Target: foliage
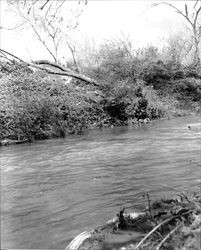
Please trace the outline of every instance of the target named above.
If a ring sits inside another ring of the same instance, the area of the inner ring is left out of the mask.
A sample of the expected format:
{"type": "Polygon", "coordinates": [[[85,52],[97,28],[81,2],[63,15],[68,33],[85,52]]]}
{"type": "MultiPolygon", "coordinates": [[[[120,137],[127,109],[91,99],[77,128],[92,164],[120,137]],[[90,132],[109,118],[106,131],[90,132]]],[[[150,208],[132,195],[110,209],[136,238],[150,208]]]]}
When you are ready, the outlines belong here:
{"type": "Polygon", "coordinates": [[[54,78],[50,77],[44,73],[38,72],[32,72],[18,65],[14,64],[13,69],[11,64],[5,63],[1,63],[0,96],[1,107],[0,114],[1,125],[0,134],[1,138],[19,139],[21,140],[26,139],[30,140],[48,138],[54,136],[64,136],[70,133],[77,133],[81,131],[96,122],[101,115],[100,107],[92,100],[95,99],[94,92],[90,89],[79,87],[72,83],[67,84],[59,77],[54,78]]]}
{"type": "MultiPolygon", "coordinates": [[[[153,46],[149,46],[136,51],[126,45],[127,43],[112,41],[101,46],[95,57],[99,58],[99,63],[89,68],[90,75],[95,78],[104,83],[104,93],[105,97],[102,103],[105,111],[112,117],[112,122],[128,123],[130,120],[137,121],[148,118],[153,119],[171,115],[171,110],[173,114],[180,113],[180,109],[185,102],[190,106],[185,105],[185,109],[193,108],[195,103],[200,101],[199,87],[200,85],[198,78],[200,80],[199,69],[191,65],[183,65],[178,57],[166,57],[167,50],[160,50],[153,46]],[[186,85],[185,90],[178,86],[178,81],[186,85]],[[196,79],[196,84],[187,83],[190,76],[192,82],[196,79]]],[[[176,47],[174,42],[171,50],[172,43],[168,45],[168,49],[172,52],[176,47]]]]}
{"type": "Polygon", "coordinates": [[[104,109],[109,113],[111,117],[118,119],[125,122],[130,120],[137,121],[143,119],[149,118],[150,120],[162,117],[164,114],[165,110],[160,99],[155,91],[151,87],[145,86],[144,82],[142,81],[133,82],[128,79],[123,81],[119,81],[108,87],[105,94],[104,105],[104,109]]]}
{"type": "MultiPolygon", "coordinates": [[[[53,137],[63,137],[70,133],[78,133],[88,128],[115,125],[122,125],[148,121],[153,119],[157,119],[165,116],[178,115],[194,110],[200,111],[201,101],[201,84],[200,65],[183,65],[178,57],[166,57],[167,51],[161,50],[153,46],[135,50],[127,43],[120,41],[113,41],[102,45],[98,51],[93,55],[92,63],[82,67],[84,74],[89,76],[102,84],[101,90],[96,86],[90,86],[81,81],[63,78],[59,76],[52,76],[48,75],[42,71],[33,71],[22,63],[10,62],[11,63],[1,61],[0,84],[0,100],[1,104],[0,117],[0,135],[1,139],[7,138],[17,140],[26,140],[43,139],[53,137]]],[[[72,65],[68,61],[68,66],[72,65]]]]}
{"type": "Polygon", "coordinates": [[[102,80],[108,84],[124,79],[132,75],[131,70],[131,66],[129,62],[127,53],[126,49],[122,46],[112,41],[102,45],[95,56],[99,60],[96,60],[97,64],[93,66],[92,76],[100,80],[101,81],[102,80]]]}

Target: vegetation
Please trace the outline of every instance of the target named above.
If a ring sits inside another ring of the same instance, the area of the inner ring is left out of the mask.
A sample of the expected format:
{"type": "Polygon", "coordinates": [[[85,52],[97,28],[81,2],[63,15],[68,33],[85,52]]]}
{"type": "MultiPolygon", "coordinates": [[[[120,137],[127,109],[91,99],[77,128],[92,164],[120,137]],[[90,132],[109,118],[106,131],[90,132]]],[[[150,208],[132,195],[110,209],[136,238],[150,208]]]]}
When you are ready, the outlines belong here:
{"type": "Polygon", "coordinates": [[[82,86],[78,86],[73,83],[65,84],[65,81],[60,77],[51,77],[45,73],[41,72],[34,72],[27,68],[15,62],[11,63],[1,63],[1,108],[0,115],[1,123],[0,135],[2,139],[7,138],[13,140],[26,140],[31,141],[35,139],[43,139],[53,137],[63,137],[67,134],[72,133],[77,133],[99,121],[103,114],[103,111],[98,107],[96,95],[92,89],[85,88],[82,86]]]}
{"type": "Polygon", "coordinates": [[[42,60],[30,63],[26,63],[17,57],[0,48],[0,136],[1,144],[8,144],[10,140],[18,143],[54,137],[63,137],[71,133],[79,133],[86,129],[97,127],[104,127],[116,125],[125,125],[142,122],[147,122],[151,120],[174,115],[183,115],[192,112],[200,112],[201,102],[200,25],[200,15],[201,7],[199,1],[195,1],[194,5],[185,4],[182,11],[172,4],[163,2],[151,5],[152,8],[162,4],[176,11],[178,15],[185,20],[191,34],[192,40],[182,34],[173,35],[167,40],[167,44],[160,48],[151,45],[140,49],[133,48],[132,41],[126,38],[106,42],[94,50],[89,48],[79,52],[76,47],[76,43],[70,37],[78,26],[80,16],[87,5],[87,1],[78,1],[74,11],[66,7],[68,1],[33,1],[7,0],[8,6],[18,15],[20,23],[15,27],[8,30],[14,30],[20,27],[30,28],[44,49],[51,56],[53,63],[42,60]],[[71,60],[65,62],[65,68],[60,61],[61,55],[65,48],[70,51],[71,60]],[[65,6],[70,14],[64,16],[62,10],[65,6]]]}
{"type": "Polygon", "coordinates": [[[82,80],[86,78],[75,79],[71,79],[57,75],[50,75],[43,70],[33,69],[23,63],[15,61],[1,60],[0,87],[1,88],[0,95],[1,106],[0,115],[0,134],[1,140],[8,139],[18,142],[25,141],[32,141],[36,139],[44,139],[52,137],[63,137],[71,133],[79,133],[85,129],[96,127],[101,127],[113,125],[124,125],[152,120],[173,115],[181,115],[193,111],[200,112],[201,102],[201,81],[200,68],[191,65],[185,66],[171,60],[161,60],[164,56],[158,49],[152,46],[133,52],[128,50],[124,44],[117,42],[104,44],[94,56],[94,66],[82,66],[82,72],[99,84],[87,84],[82,80]]]}

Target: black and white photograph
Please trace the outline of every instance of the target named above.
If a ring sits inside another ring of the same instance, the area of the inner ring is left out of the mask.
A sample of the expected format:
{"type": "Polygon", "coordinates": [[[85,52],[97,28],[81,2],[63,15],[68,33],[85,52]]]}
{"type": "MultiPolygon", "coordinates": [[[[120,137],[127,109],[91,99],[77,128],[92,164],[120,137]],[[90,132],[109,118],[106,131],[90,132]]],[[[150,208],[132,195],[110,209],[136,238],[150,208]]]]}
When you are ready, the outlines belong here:
{"type": "Polygon", "coordinates": [[[201,250],[201,0],[58,0],[0,0],[0,194],[1,238],[0,249],[5,250],[173,250],[201,250]]]}

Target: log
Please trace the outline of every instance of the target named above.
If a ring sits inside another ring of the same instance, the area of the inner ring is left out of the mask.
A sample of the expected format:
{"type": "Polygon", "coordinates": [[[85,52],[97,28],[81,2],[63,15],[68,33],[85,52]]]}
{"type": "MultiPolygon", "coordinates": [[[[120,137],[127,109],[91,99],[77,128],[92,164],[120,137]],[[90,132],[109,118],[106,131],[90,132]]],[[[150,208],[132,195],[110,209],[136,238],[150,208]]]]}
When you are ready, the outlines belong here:
{"type": "Polygon", "coordinates": [[[47,65],[57,68],[62,71],[66,72],[70,71],[61,66],[55,63],[50,62],[47,60],[36,60],[38,61],[33,61],[31,62],[37,65],[47,65]]]}
{"type": "MultiPolygon", "coordinates": [[[[114,230],[118,225],[120,222],[119,216],[115,216],[114,218],[106,222],[106,224],[95,229],[90,232],[83,232],[75,237],[69,244],[66,248],[66,250],[79,250],[87,240],[91,239],[98,238],[98,235],[104,234],[106,231],[109,234],[114,231],[114,230]]],[[[132,223],[134,227],[134,225],[139,223],[138,219],[144,217],[146,220],[147,216],[147,213],[141,212],[137,213],[135,212],[133,213],[125,213],[124,212],[123,217],[125,221],[129,220],[131,221],[128,223],[132,223]]]]}
{"type": "Polygon", "coordinates": [[[25,65],[25,66],[32,67],[42,70],[49,74],[64,76],[68,76],[76,79],[81,80],[85,82],[100,88],[102,88],[102,87],[96,80],[84,75],[73,71],[65,68],[55,63],[50,62],[47,60],[42,60],[34,61],[31,63],[26,62],[20,58],[14,55],[13,54],[2,49],[0,49],[0,53],[4,53],[16,59],[25,65]],[[60,72],[57,72],[53,70],[43,67],[39,66],[41,65],[51,66],[60,70],[60,72]]]}

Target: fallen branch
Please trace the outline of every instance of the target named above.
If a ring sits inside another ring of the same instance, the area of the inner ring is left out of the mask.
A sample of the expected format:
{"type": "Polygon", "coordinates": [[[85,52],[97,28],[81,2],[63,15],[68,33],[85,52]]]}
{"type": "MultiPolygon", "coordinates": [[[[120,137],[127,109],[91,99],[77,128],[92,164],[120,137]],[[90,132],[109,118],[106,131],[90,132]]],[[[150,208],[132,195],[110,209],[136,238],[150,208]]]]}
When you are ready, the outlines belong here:
{"type": "Polygon", "coordinates": [[[20,58],[14,55],[13,54],[2,49],[0,49],[0,51],[2,54],[6,54],[16,59],[22,63],[26,66],[27,66],[42,70],[49,74],[65,76],[68,76],[76,79],[81,80],[92,85],[96,86],[100,88],[101,86],[97,81],[89,77],[82,74],[77,73],[71,70],[65,68],[55,63],[52,63],[46,60],[41,60],[31,63],[26,62],[20,58]],[[38,65],[44,65],[51,66],[53,67],[61,70],[61,72],[57,72],[53,70],[40,66],[38,65]]]}
{"type": "Polygon", "coordinates": [[[152,230],[139,242],[135,248],[136,249],[137,249],[143,244],[146,239],[150,236],[159,228],[163,225],[172,220],[173,219],[177,218],[179,216],[174,216],[172,217],[167,219],[162,222],[155,227],[152,229],[154,230],[152,230]]]}
{"type": "Polygon", "coordinates": [[[14,58],[15,59],[19,60],[20,62],[25,63],[23,60],[9,52],[6,51],[2,49],[0,49],[0,50],[2,54],[6,54],[14,58]]]}
{"type": "Polygon", "coordinates": [[[31,62],[38,65],[46,65],[51,66],[57,68],[62,71],[67,72],[68,70],[61,66],[56,63],[49,62],[48,60],[39,60],[31,62]]]}
{"type": "MultiPolygon", "coordinates": [[[[125,213],[123,208],[114,218],[103,225],[95,229],[89,233],[85,232],[79,235],[68,245],[67,250],[90,249],[97,249],[97,243],[101,250],[106,249],[110,249],[113,247],[120,249],[120,246],[126,249],[154,249],[158,250],[162,249],[165,243],[165,247],[169,249],[174,245],[177,240],[179,245],[183,245],[188,244],[188,239],[184,237],[182,233],[183,227],[188,227],[191,233],[196,230],[200,230],[200,207],[195,206],[195,202],[201,202],[200,198],[201,194],[194,194],[193,198],[188,197],[185,201],[179,201],[175,199],[162,199],[151,204],[152,213],[155,214],[154,219],[156,219],[158,223],[156,226],[152,224],[150,225],[151,231],[145,235],[145,231],[149,230],[149,224],[146,223],[153,219],[146,211],[142,213],[125,213]],[[118,238],[118,243],[116,241],[119,234],[130,236],[127,238],[122,237],[122,240],[118,238]],[[130,235],[130,229],[135,234],[130,235]],[[161,216],[164,211],[165,217],[161,216]],[[161,218],[166,218],[161,222],[161,218]],[[156,206],[157,202],[159,206],[156,206]],[[170,206],[164,206],[168,204],[170,206]],[[160,216],[155,216],[160,214],[160,216]]],[[[198,240],[195,238],[192,244],[198,240]]]]}
{"type": "Polygon", "coordinates": [[[79,80],[82,80],[96,86],[98,86],[100,87],[99,83],[93,79],[84,75],[73,71],[65,68],[61,66],[56,63],[52,63],[46,60],[39,60],[32,63],[39,65],[46,65],[57,68],[58,69],[62,71],[63,72],[52,72],[51,70],[47,69],[49,74],[64,75],[66,75],[75,78],[79,80]]]}
{"type": "Polygon", "coordinates": [[[181,226],[180,224],[176,227],[171,231],[170,230],[170,234],[169,232],[166,236],[160,243],[157,247],[156,250],[159,250],[167,239],[181,226]]]}

